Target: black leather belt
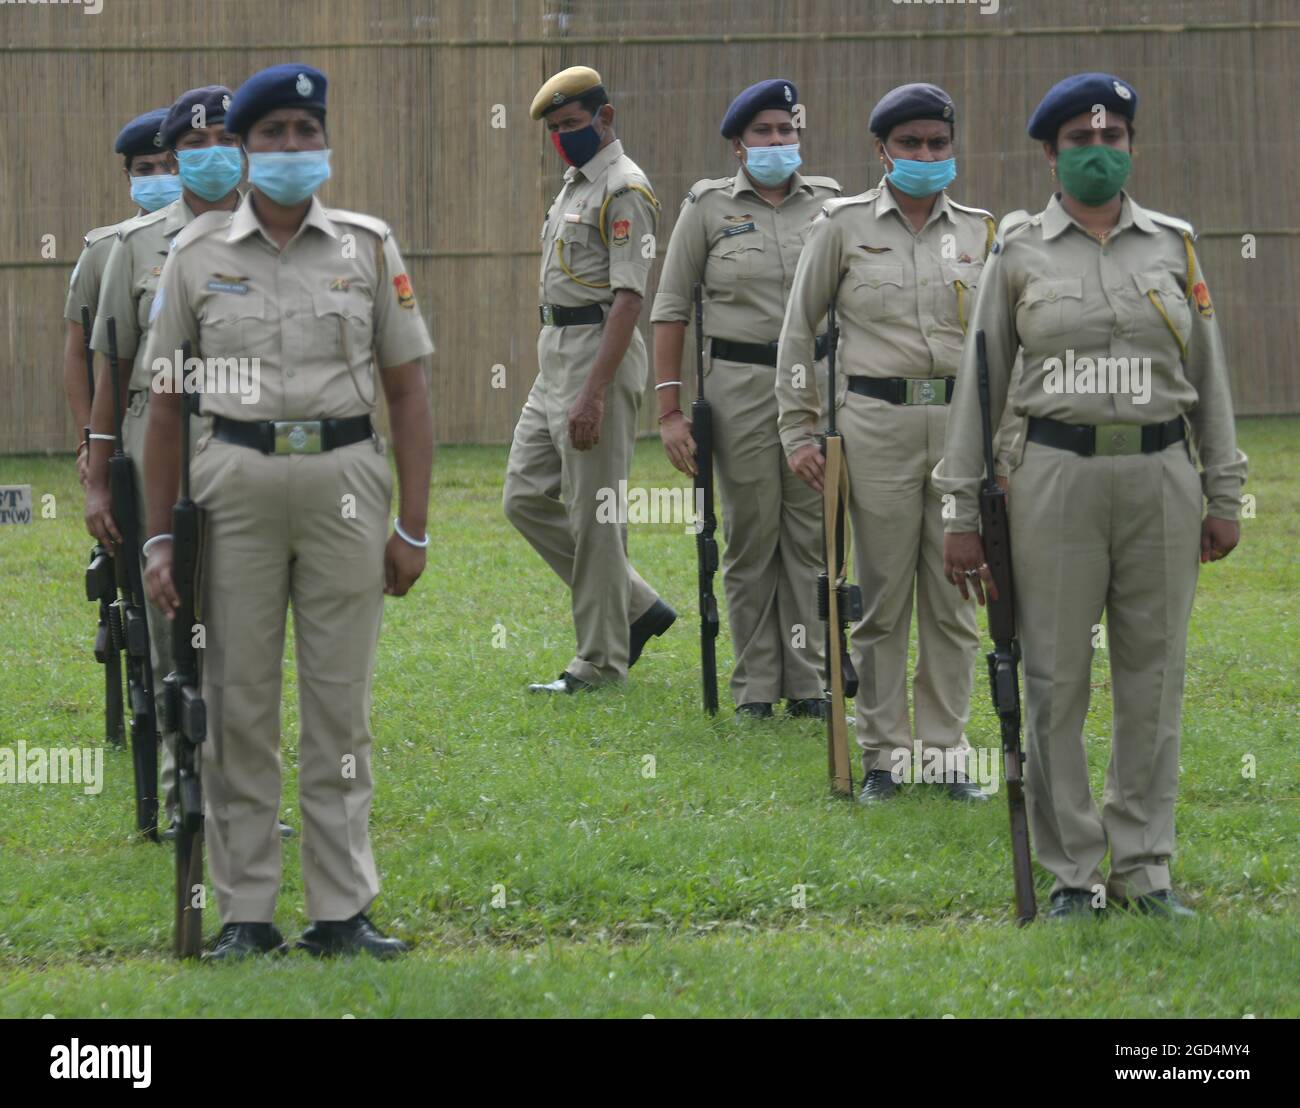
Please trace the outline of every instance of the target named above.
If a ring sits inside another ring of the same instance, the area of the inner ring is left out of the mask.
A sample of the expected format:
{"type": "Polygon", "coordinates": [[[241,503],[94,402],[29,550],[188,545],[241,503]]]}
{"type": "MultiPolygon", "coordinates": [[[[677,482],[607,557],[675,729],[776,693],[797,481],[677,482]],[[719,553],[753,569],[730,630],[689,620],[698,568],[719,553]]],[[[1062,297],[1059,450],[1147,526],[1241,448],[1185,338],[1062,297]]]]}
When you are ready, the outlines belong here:
{"type": "Polygon", "coordinates": [[[601,323],[604,317],[604,310],[600,304],[591,304],[578,307],[567,307],[548,305],[539,305],[539,316],[542,326],[563,326],[601,323]]]}
{"type": "MultiPolygon", "coordinates": [[[[743,343],[714,337],[711,341],[712,357],[735,362],[750,364],[760,364],[775,367],[777,363],[778,343],[774,341],[767,343],[743,343]]],[[[815,360],[820,360],[826,356],[828,348],[827,334],[822,334],[815,338],[815,360]]]]}
{"type": "Polygon", "coordinates": [[[954,377],[924,379],[904,378],[878,378],[851,374],[846,381],[849,391],[899,405],[944,405],[950,402],[955,382],[954,377]]]}
{"type": "Polygon", "coordinates": [[[313,420],[260,421],[246,422],[215,416],[213,422],[213,436],[222,441],[254,449],[266,454],[297,454],[320,453],[356,443],[371,437],[374,433],[369,415],[313,420]]]}
{"type": "Polygon", "coordinates": [[[1185,438],[1185,424],[1180,416],[1163,423],[1142,425],[1128,424],[1076,425],[1042,417],[1029,417],[1027,439],[1042,445],[1068,450],[1084,456],[1108,456],[1156,453],[1185,438]]]}

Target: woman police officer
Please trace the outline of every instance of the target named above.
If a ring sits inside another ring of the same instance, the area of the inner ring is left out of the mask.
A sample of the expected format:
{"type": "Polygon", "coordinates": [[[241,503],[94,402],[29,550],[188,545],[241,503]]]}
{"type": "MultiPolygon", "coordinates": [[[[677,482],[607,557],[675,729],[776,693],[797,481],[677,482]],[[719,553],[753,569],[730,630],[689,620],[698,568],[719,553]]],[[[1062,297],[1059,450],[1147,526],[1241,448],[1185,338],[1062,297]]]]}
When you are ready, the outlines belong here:
{"type": "Polygon", "coordinates": [[[816,582],[820,568],[820,503],[818,495],[784,466],[778,433],[774,384],[777,341],[797,262],[813,215],[842,189],[832,178],[800,175],[799,134],[793,119],[798,94],[790,81],[770,78],[743,90],[729,106],[720,127],[741,167],[734,177],[700,180],[688,191],[672,234],[652,315],[660,433],[670,461],[684,474],[696,473],[695,444],[679,398],[684,337],[696,281],[703,284],[708,374],[707,394],[714,410],[714,436],[726,545],[722,568],[735,656],[731,687],[740,715],[771,717],[773,702],[787,698],[789,715],[823,716],[822,637],[817,629],[816,582]]]}
{"type": "MultiPolygon", "coordinates": [[[[293,604],[301,716],[299,751],[303,878],[310,926],[296,945],[316,955],[364,951],[382,958],[405,950],[401,941],[381,935],[364,914],[379,888],[368,831],[371,796],[369,706],[383,594],[403,596],[423,570],[433,429],[420,360],[433,350],[399,252],[385,224],[369,216],[323,207],[312,193],[330,176],[325,119],[326,77],[310,66],[289,64],[259,71],[235,92],[225,126],[243,139],[252,191],[236,213],[207,213],[178,235],[161,277],[150,337],[150,365],[169,358],[188,339],[197,358],[241,366],[239,389],[222,388],[209,367],[201,412],[212,420],[212,435],[199,443],[193,466],[193,497],[208,513],[201,605],[206,615],[203,688],[209,719],[204,754],[205,831],[223,928],[210,957],[233,958],[283,948],[272,921],[282,865],[276,815],[280,792],[279,718],[286,605],[293,604]],[[385,390],[401,488],[399,515],[387,533],[393,476],[370,420],[376,389],[372,357],[385,390]]],[[[155,604],[172,614],[177,606],[166,529],[177,485],[179,396],[164,392],[152,400],[146,450],[150,534],[146,583],[155,604]]]]}
{"type": "Polygon", "coordinates": [[[791,469],[820,489],[825,465],[816,437],[822,406],[815,387],[799,387],[799,370],[812,356],[813,328],[832,296],[837,298],[840,341],[839,419],[850,478],[850,515],[865,616],[852,630],[853,656],[861,682],[856,715],[864,778],[859,798],[866,805],[887,800],[911,771],[917,746],[931,766],[941,761],[948,794],[956,800],[977,802],[987,798],[965,771],[970,749],[965,733],[978,639],[973,606],[953,596],[942,573],[942,505],[931,488],[930,472],[941,456],[948,404],[971,303],[995,229],[989,212],[957,204],[944,191],[957,174],[953,149],[955,107],[947,93],[932,84],[913,83],[890,90],[875,106],[868,121],[886,177],[876,189],[826,204],[802,255],[782,330],[777,382],[781,436],[791,469]],[[918,626],[918,659],[913,682],[915,741],[908,710],[907,681],[909,634],[914,591],[918,626]]]}
{"type": "MultiPolygon", "coordinates": [[[[1039,862],[1056,877],[1049,917],[1086,916],[1110,899],[1164,916],[1191,915],[1170,888],[1185,648],[1199,562],[1225,558],[1238,543],[1238,505],[1247,459],[1237,450],[1227,372],[1211,301],[1186,223],[1141,207],[1122,189],[1130,169],[1136,93],[1126,81],[1100,72],[1067,77],[1048,92],[1029,121],[1029,136],[1041,141],[1061,189],[1038,215],[1019,213],[1004,220],[970,326],[986,333],[993,419],[1008,405],[1028,420],[1021,460],[1011,469],[1009,494],[1015,597],[1025,669],[1029,814],[1039,862]],[[1111,756],[1101,814],[1091,798],[1083,737],[1093,645],[1105,610],[1114,701],[1111,756]],[[1009,395],[1008,376],[1018,350],[1023,356],[1023,376],[1009,395]],[[1110,845],[1110,877],[1104,883],[1099,866],[1110,845]],[[1202,468],[1199,476],[1186,440],[1188,429],[1202,468]]],[[[946,522],[945,571],[965,596],[969,584],[982,604],[990,579],[977,529],[976,491],[983,467],[974,344],[968,340],[937,486],[955,496],[956,513],[946,522]]]]}

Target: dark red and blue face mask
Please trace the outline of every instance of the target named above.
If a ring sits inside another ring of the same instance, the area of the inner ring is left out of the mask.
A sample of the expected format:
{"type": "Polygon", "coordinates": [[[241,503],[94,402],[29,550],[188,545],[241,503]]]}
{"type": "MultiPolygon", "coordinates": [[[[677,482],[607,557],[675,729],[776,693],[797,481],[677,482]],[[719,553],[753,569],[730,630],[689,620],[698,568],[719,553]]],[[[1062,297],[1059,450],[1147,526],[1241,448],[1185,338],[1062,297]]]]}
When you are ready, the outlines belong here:
{"type": "Polygon", "coordinates": [[[596,153],[600,146],[601,136],[592,123],[583,128],[567,132],[557,131],[551,133],[551,139],[561,158],[569,165],[579,167],[587,163],[596,153]]]}

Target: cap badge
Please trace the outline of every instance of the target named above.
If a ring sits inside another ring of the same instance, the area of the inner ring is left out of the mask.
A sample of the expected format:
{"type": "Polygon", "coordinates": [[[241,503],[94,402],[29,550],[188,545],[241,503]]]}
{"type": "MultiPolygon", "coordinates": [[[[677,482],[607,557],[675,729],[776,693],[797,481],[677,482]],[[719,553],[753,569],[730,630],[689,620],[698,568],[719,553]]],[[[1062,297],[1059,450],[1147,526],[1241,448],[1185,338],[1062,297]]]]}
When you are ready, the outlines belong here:
{"type": "Polygon", "coordinates": [[[223,110],[228,110],[230,105],[231,99],[229,95],[223,95],[222,100],[222,106],[223,110]]]}
{"type": "Polygon", "coordinates": [[[564,93],[558,91],[552,95],[552,101],[553,105],[559,105],[563,103],[565,99],[564,93]]]}
{"type": "Polygon", "coordinates": [[[953,114],[953,109],[951,105],[945,105],[942,111],[942,115],[945,120],[951,119],[953,114]]]}
{"type": "Polygon", "coordinates": [[[1117,80],[1113,82],[1113,87],[1117,95],[1126,102],[1132,98],[1132,91],[1117,80]]]}
{"type": "Polygon", "coordinates": [[[162,147],[161,131],[155,133],[152,139],[152,143],[155,147],[160,148],[162,147]]]}
{"type": "Polygon", "coordinates": [[[314,87],[313,83],[309,77],[304,73],[298,73],[295,89],[301,97],[307,97],[311,95],[314,87]]]}
{"type": "Polygon", "coordinates": [[[789,85],[784,85],[784,96],[788,103],[793,101],[793,96],[792,91],[789,85]]]}

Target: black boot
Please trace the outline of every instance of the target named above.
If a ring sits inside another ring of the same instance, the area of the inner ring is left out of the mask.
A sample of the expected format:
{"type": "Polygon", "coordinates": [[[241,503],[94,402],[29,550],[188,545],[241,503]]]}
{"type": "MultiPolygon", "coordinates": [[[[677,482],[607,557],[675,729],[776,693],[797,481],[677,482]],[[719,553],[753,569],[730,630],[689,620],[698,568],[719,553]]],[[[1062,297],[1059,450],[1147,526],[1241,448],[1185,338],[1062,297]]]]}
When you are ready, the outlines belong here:
{"type": "Polygon", "coordinates": [[[569,695],[579,692],[591,691],[594,686],[565,672],[553,682],[532,684],[528,686],[529,692],[569,695]]]}
{"type": "Polygon", "coordinates": [[[867,774],[860,788],[857,800],[864,805],[869,805],[882,802],[896,795],[898,788],[898,784],[891,771],[876,769],[867,774]]]}
{"type": "Polygon", "coordinates": [[[663,635],[677,619],[677,613],[660,598],[642,615],[630,624],[629,633],[629,669],[636,663],[649,639],[663,635]]]}
{"type": "Polygon", "coordinates": [[[829,712],[829,700],[825,698],[792,698],[787,701],[787,716],[794,718],[807,718],[826,719],[829,712]]]}
{"type": "Polygon", "coordinates": [[[281,934],[272,924],[255,922],[233,922],[223,926],[211,951],[203,953],[202,958],[205,962],[234,962],[255,954],[284,953],[287,948],[281,934]]]}
{"type": "Polygon", "coordinates": [[[1123,903],[1123,906],[1133,908],[1144,914],[1166,919],[1188,919],[1196,917],[1196,913],[1184,904],[1171,889],[1163,889],[1143,894],[1123,903]]]}
{"type": "Polygon", "coordinates": [[[1063,888],[1051,893],[1051,905],[1046,915],[1046,919],[1053,920],[1094,917],[1098,911],[1092,907],[1093,894],[1089,889],[1063,888]]]}
{"type": "Polygon", "coordinates": [[[772,705],[764,702],[747,702],[737,706],[735,713],[737,717],[761,719],[770,719],[773,715],[772,705]]]}
{"type": "Polygon", "coordinates": [[[317,957],[366,953],[380,959],[390,958],[408,951],[408,947],[401,940],[383,935],[362,912],[342,921],[317,921],[312,923],[295,945],[295,949],[302,949],[317,957]]]}
{"type": "Polygon", "coordinates": [[[989,797],[977,784],[971,781],[962,773],[957,773],[952,781],[946,784],[948,795],[954,800],[977,803],[988,801],[989,797]]]}

